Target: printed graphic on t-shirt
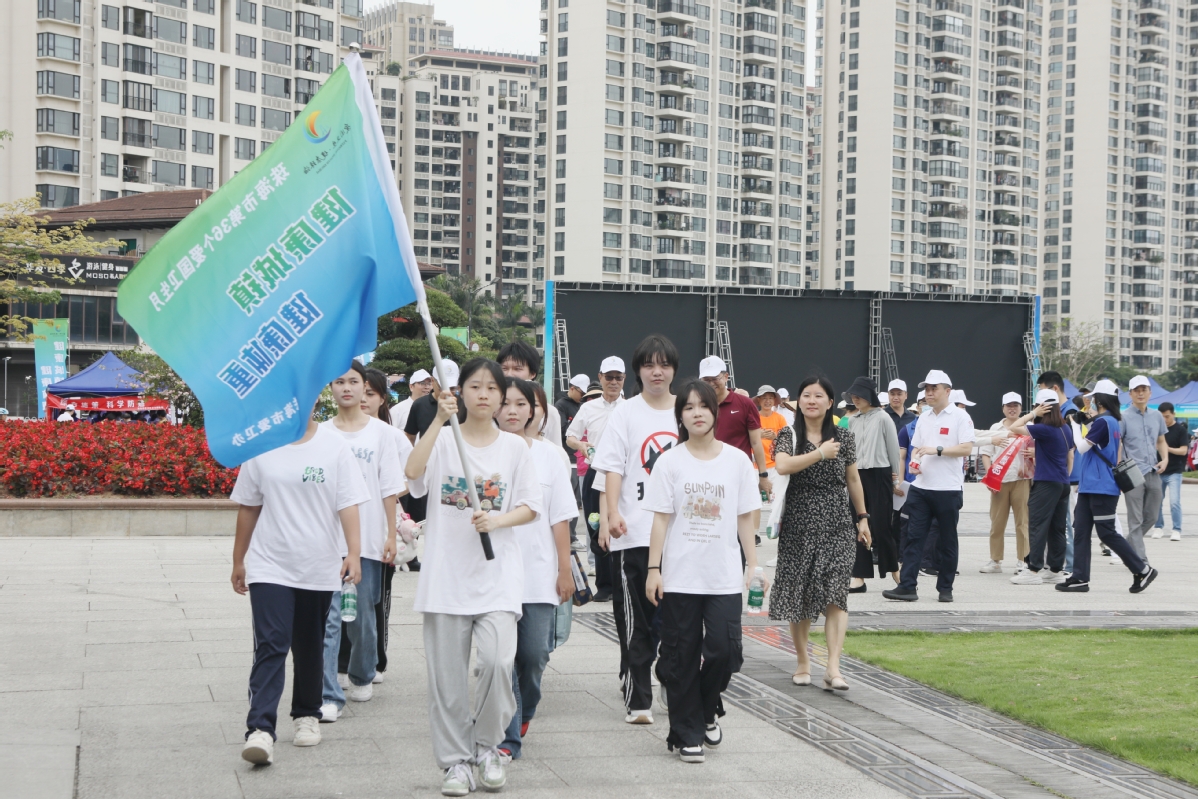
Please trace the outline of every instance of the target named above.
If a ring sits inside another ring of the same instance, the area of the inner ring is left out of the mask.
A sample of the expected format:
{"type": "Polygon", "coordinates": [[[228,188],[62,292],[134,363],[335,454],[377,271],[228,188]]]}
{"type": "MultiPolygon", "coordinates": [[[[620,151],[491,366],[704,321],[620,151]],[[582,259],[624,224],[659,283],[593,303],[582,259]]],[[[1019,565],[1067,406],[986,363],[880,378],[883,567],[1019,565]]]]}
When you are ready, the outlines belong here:
{"type": "Polygon", "coordinates": [[[660,455],[673,447],[678,441],[678,434],[668,431],[659,431],[651,434],[645,439],[640,448],[641,466],[647,474],[651,474],[653,467],[660,455]]]}
{"type": "MultiPolygon", "coordinates": [[[[477,494],[479,498],[481,509],[485,511],[501,511],[508,488],[507,483],[501,480],[501,475],[496,473],[487,478],[479,476],[475,478],[477,494]]],[[[441,504],[451,506],[463,510],[471,505],[465,478],[448,475],[443,480],[441,488],[441,504]]]]}
{"type": "Polygon", "coordinates": [[[720,538],[714,529],[715,523],[721,520],[721,507],[725,497],[725,488],[722,484],[687,482],[682,486],[687,498],[681,510],[681,515],[689,521],[689,527],[681,530],[684,537],[696,543],[720,538]]]}
{"type": "Polygon", "coordinates": [[[357,459],[365,461],[367,463],[372,463],[375,452],[373,449],[362,447],[351,446],[350,447],[351,451],[357,459]]]}
{"type": "Polygon", "coordinates": [[[325,483],[324,469],[319,467],[305,467],[303,473],[302,482],[307,483],[325,483]]]}

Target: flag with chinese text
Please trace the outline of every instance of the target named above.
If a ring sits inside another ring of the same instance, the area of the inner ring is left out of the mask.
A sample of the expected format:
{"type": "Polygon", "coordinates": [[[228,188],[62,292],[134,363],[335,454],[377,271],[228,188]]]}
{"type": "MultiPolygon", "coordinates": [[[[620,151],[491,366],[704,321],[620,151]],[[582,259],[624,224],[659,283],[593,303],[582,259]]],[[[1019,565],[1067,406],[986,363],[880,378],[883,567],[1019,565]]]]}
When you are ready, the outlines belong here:
{"type": "Polygon", "coordinates": [[[367,76],[358,55],[350,55],[275,142],[173,228],[132,270],[119,289],[119,312],[191,387],[203,405],[208,442],[215,459],[230,467],[302,437],[314,403],[324,385],[348,369],[353,356],[376,348],[377,317],[425,296],[367,76]]]}

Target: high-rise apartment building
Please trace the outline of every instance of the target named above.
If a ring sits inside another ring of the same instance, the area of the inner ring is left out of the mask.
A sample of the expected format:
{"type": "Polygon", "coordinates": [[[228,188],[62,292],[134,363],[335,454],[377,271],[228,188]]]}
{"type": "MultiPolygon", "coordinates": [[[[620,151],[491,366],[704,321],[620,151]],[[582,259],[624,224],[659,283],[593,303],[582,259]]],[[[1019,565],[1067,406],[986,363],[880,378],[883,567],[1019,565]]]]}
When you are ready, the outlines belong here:
{"type": "Polygon", "coordinates": [[[1198,33],[1193,3],[1153,0],[1086,2],[1047,4],[1045,209],[1043,295],[1044,322],[1065,328],[1082,323],[1100,326],[1106,343],[1117,350],[1121,362],[1146,370],[1168,368],[1196,331],[1197,306],[1198,264],[1198,171],[1198,86],[1192,75],[1198,75],[1198,33]]]}
{"type": "Polygon", "coordinates": [[[430,4],[403,2],[391,2],[367,11],[364,19],[367,44],[381,51],[384,65],[398,63],[406,70],[408,59],[436,49],[452,49],[454,45],[454,28],[443,21],[435,19],[434,5],[430,4]]]}
{"type": "Polygon", "coordinates": [[[487,293],[539,302],[544,300],[544,258],[543,233],[537,226],[538,168],[543,169],[544,157],[536,120],[537,64],[536,57],[457,50],[433,50],[406,60],[406,76],[402,83],[399,187],[418,259],[453,273],[477,277],[487,293]]]}
{"type": "Polygon", "coordinates": [[[805,142],[805,4],[788,0],[618,2],[614,0],[541,0],[542,57],[540,95],[547,157],[543,214],[548,278],[575,281],[661,282],[708,285],[798,286],[801,277],[805,142]]]}
{"type": "Polygon", "coordinates": [[[346,54],[350,44],[363,41],[362,0],[166,0],[109,5],[101,0],[39,0],[2,4],[4,65],[0,90],[0,128],[13,131],[13,138],[0,152],[0,198],[11,199],[40,192],[44,206],[62,207],[140,192],[184,187],[216,189],[278,137],[346,54]]]}
{"type": "Polygon", "coordinates": [[[1028,0],[961,2],[957,0],[898,0],[883,11],[856,0],[826,4],[822,47],[822,162],[820,219],[809,251],[819,264],[810,277],[811,287],[961,293],[1034,293],[1037,289],[1044,186],[1041,180],[1043,101],[1042,8],[1028,0]]]}

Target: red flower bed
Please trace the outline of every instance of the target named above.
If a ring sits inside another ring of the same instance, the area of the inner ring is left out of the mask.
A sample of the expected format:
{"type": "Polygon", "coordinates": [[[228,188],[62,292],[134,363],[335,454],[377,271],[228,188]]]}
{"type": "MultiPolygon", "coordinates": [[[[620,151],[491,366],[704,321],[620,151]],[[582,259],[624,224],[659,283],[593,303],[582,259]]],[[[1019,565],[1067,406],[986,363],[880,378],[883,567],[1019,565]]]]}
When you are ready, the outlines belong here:
{"type": "Polygon", "coordinates": [[[229,496],[238,471],[224,468],[211,457],[202,429],[161,424],[101,422],[97,423],[15,422],[0,424],[0,484],[11,496],[44,497],[68,494],[93,494],[110,493],[141,496],[229,496]]]}

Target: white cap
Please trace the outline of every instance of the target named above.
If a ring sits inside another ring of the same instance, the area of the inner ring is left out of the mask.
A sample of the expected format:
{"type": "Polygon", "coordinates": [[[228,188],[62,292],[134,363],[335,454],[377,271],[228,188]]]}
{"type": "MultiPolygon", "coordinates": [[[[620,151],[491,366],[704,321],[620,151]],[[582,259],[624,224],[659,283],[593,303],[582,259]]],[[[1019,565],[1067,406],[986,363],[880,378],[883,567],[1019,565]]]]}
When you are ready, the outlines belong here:
{"type": "MultiPolygon", "coordinates": [[[[1002,400],[1003,405],[1014,403],[1022,405],[1022,397],[1016,392],[1008,392],[1003,395],[1002,400]]],[[[1053,394],[1055,398],[1055,392],[1053,394]]]]}
{"type": "Polygon", "coordinates": [[[457,364],[451,360],[443,358],[442,363],[445,375],[448,381],[448,385],[442,385],[441,388],[443,389],[457,385],[459,377],[459,368],[457,364]]]}
{"type": "Polygon", "coordinates": [[[1112,381],[1108,379],[1102,379],[1096,383],[1093,390],[1085,396],[1092,396],[1095,394],[1100,393],[1118,396],[1119,390],[1116,384],[1112,381]]]}
{"type": "Polygon", "coordinates": [[[783,387],[778,389],[777,393],[780,398],[784,400],[789,399],[789,393],[787,389],[783,387]]]}
{"type": "Polygon", "coordinates": [[[600,373],[605,374],[611,372],[625,373],[625,365],[622,359],[617,356],[607,356],[602,362],[600,368],[600,373]]]}
{"type": "Polygon", "coordinates": [[[925,391],[921,390],[920,390],[917,395],[917,402],[921,400],[924,400],[926,395],[925,391]]]}
{"type": "Polygon", "coordinates": [[[409,383],[420,383],[430,378],[431,376],[430,372],[424,369],[419,369],[413,374],[409,380],[409,383]]]}
{"type": "Polygon", "coordinates": [[[943,371],[934,369],[928,373],[924,381],[919,383],[920,389],[930,384],[944,384],[952,386],[952,382],[948,375],[943,371]]]}
{"type": "Polygon", "coordinates": [[[700,363],[699,372],[699,378],[715,377],[722,373],[727,372],[727,368],[723,360],[717,356],[714,355],[705,357],[700,363]]]}
{"type": "Polygon", "coordinates": [[[590,384],[590,381],[588,376],[584,374],[578,374],[571,378],[569,382],[570,385],[577,388],[585,394],[590,384]]]}
{"type": "Polygon", "coordinates": [[[950,392],[949,402],[955,404],[962,404],[968,406],[973,406],[977,403],[968,400],[963,390],[955,389],[950,392]]]}
{"type": "Polygon", "coordinates": [[[905,381],[898,379],[893,379],[888,386],[887,391],[894,390],[900,390],[906,392],[907,388],[905,381]]]}
{"type": "Polygon", "coordinates": [[[1129,391],[1139,387],[1150,387],[1149,379],[1143,375],[1137,375],[1132,377],[1129,383],[1129,391]]]}
{"type": "Polygon", "coordinates": [[[1037,405],[1044,404],[1059,404],[1059,399],[1054,389],[1040,389],[1035,396],[1035,401],[1037,405]]]}
{"type": "Polygon", "coordinates": [[[847,403],[844,399],[838,403],[837,407],[840,408],[847,408],[847,403]]]}
{"type": "Polygon", "coordinates": [[[882,406],[886,406],[889,401],[888,394],[880,392],[878,395],[879,405],[882,406]]]}

